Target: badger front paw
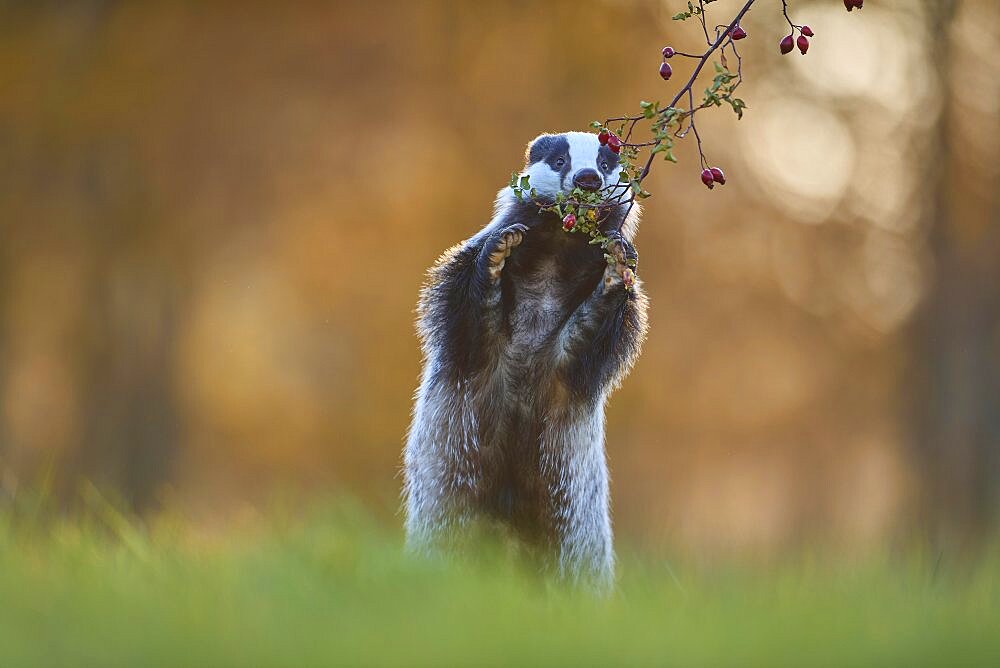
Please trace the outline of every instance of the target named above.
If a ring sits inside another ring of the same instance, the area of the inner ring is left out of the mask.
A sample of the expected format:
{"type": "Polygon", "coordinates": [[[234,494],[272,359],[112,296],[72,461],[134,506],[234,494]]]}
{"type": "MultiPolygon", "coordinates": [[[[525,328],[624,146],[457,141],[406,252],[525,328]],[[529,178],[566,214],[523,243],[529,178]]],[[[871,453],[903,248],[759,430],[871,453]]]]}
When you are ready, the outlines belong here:
{"type": "Polygon", "coordinates": [[[636,278],[635,273],[638,261],[638,254],[634,247],[621,233],[616,231],[608,234],[609,240],[605,247],[607,251],[605,255],[608,263],[608,267],[605,273],[605,284],[607,288],[620,281],[629,295],[633,293],[636,278]]]}
{"type": "Polygon", "coordinates": [[[519,223],[515,223],[503,228],[489,238],[484,249],[487,261],[488,274],[491,281],[498,281],[506,259],[514,248],[522,243],[524,235],[528,230],[527,226],[519,223]]]}

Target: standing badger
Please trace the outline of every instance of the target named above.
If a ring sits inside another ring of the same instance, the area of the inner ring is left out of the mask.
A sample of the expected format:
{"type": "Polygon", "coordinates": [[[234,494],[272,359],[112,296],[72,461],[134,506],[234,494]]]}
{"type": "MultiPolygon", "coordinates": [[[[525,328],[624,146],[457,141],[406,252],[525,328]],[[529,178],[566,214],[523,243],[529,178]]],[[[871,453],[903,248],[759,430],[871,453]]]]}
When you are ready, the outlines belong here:
{"type": "MultiPolygon", "coordinates": [[[[404,455],[408,545],[417,552],[440,548],[483,519],[506,525],[563,578],[606,586],[612,583],[614,563],[609,506],[609,483],[604,446],[604,404],[638,357],[646,329],[646,300],[637,278],[631,290],[626,289],[627,264],[637,259],[631,242],[638,224],[638,207],[616,206],[600,228],[611,239],[607,253],[583,234],[565,234],[555,213],[540,212],[537,204],[518,201],[509,187],[498,194],[492,220],[474,236],[446,251],[432,267],[418,306],[418,328],[426,358],[404,455]]],[[[601,191],[619,183],[618,156],[589,132],[539,136],[528,146],[526,173],[540,200],[552,201],[557,192],[601,191]]]]}

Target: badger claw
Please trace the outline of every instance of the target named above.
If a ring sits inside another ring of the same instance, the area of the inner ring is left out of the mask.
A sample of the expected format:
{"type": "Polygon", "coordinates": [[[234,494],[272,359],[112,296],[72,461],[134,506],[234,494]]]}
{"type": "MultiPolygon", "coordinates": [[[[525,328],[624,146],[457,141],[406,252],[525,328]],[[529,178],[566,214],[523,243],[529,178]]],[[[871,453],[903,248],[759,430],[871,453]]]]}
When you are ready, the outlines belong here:
{"type": "Polygon", "coordinates": [[[520,244],[523,240],[523,236],[528,230],[526,225],[520,223],[516,223],[503,228],[498,234],[499,240],[497,246],[507,251],[509,256],[509,251],[520,244]]]}
{"type": "Polygon", "coordinates": [[[494,235],[487,243],[485,250],[487,254],[489,276],[492,281],[498,280],[506,259],[514,248],[522,243],[525,234],[528,230],[528,226],[518,223],[514,223],[503,228],[494,235]]]}
{"type": "Polygon", "coordinates": [[[609,240],[606,246],[609,263],[612,261],[617,264],[636,270],[638,262],[638,255],[634,246],[618,231],[614,231],[607,234],[609,240]]]}
{"type": "Polygon", "coordinates": [[[638,262],[638,254],[633,246],[620,232],[616,231],[608,234],[609,240],[606,245],[606,257],[609,266],[606,275],[606,284],[609,285],[614,282],[615,278],[620,279],[628,293],[632,293],[636,278],[635,273],[638,262]]]}

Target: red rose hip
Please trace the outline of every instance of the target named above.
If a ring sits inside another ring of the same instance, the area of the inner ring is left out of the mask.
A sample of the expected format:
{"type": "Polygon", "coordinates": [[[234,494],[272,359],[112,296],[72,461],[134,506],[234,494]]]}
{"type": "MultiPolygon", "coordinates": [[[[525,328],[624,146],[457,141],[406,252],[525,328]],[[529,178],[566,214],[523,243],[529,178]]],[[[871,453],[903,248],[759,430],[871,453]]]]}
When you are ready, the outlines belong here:
{"type": "Polygon", "coordinates": [[[673,47],[669,46],[665,46],[662,51],[662,55],[664,59],[668,59],[675,55],[676,52],[673,47]]]}
{"type": "Polygon", "coordinates": [[[814,37],[814,33],[808,25],[803,25],[800,30],[801,34],[810,37],[814,37]]]}
{"type": "Polygon", "coordinates": [[[563,219],[563,229],[567,231],[571,230],[575,227],[576,223],[576,217],[573,213],[568,213],[563,219]]]}
{"type": "Polygon", "coordinates": [[[663,62],[659,69],[659,73],[661,77],[665,80],[669,80],[672,74],[672,68],[669,63],[663,62]]]}
{"type": "Polygon", "coordinates": [[[606,130],[602,130],[598,135],[598,139],[601,145],[606,145],[608,142],[610,137],[610,133],[606,130]]]}
{"type": "Polygon", "coordinates": [[[608,148],[613,152],[617,154],[620,152],[622,144],[620,139],[614,134],[610,134],[607,143],[608,148]]]}
{"type": "Polygon", "coordinates": [[[715,179],[711,169],[705,168],[701,173],[701,179],[704,184],[710,189],[714,188],[715,179]]]}
{"type": "Polygon", "coordinates": [[[796,42],[797,46],[800,51],[802,55],[805,55],[809,47],[809,41],[804,35],[800,35],[796,42]]]}
{"type": "Polygon", "coordinates": [[[779,49],[782,54],[787,54],[793,50],[794,46],[794,42],[793,35],[789,34],[782,39],[779,43],[779,49]]]}
{"type": "Polygon", "coordinates": [[[726,181],[724,173],[719,167],[713,167],[709,170],[711,174],[713,181],[721,185],[725,185],[726,181]]]}
{"type": "Polygon", "coordinates": [[[731,39],[735,41],[741,40],[747,37],[747,33],[741,26],[736,25],[731,32],[731,39]]]}

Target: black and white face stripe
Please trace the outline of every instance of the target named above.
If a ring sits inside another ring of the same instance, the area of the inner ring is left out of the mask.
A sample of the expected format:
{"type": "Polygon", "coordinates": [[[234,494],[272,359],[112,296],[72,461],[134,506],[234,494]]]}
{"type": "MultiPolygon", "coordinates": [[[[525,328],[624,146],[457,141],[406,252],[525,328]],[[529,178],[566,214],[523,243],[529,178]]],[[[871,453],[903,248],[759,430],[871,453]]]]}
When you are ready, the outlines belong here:
{"type": "Polygon", "coordinates": [[[601,145],[598,154],[598,165],[603,175],[605,175],[605,182],[608,183],[608,179],[611,175],[615,175],[615,180],[609,184],[612,185],[617,182],[619,155],[615,153],[605,145],[601,145]]]}
{"type": "Polygon", "coordinates": [[[541,135],[532,142],[527,152],[527,168],[523,173],[529,175],[531,185],[542,195],[554,196],[558,191],[569,192],[574,188],[574,176],[586,170],[595,170],[601,177],[601,188],[617,185],[620,168],[618,156],[606,146],[602,146],[594,133],[570,132],[556,135],[541,135]]]}
{"type": "Polygon", "coordinates": [[[572,168],[572,157],[570,153],[570,145],[568,139],[562,135],[543,135],[535,140],[531,145],[528,152],[528,164],[543,163],[559,176],[563,180],[572,168]]]}

